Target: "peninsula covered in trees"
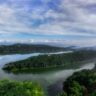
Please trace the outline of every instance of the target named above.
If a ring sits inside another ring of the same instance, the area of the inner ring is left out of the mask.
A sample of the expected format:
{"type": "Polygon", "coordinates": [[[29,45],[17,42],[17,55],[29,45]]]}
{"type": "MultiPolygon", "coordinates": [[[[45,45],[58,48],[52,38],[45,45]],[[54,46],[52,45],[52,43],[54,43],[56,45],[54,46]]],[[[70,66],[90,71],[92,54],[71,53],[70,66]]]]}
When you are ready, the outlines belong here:
{"type": "Polygon", "coordinates": [[[71,68],[75,66],[76,67],[77,65],[77,67],[83,63],[83,61],[87,61],[92,59],[95,58],[96,58],[96,51],[88,50],[84,51],[86,50],[78,50],[80,51],[76,51],[71,53],[63,54],[47,55],[42,55],[34,57],[31,57],[25,60],[15,62],[9,63],[4,65],[3,70],[5,70],[11,72],[31,72],[33,71],[44,70],[58,68],[71,68]]]}
{"type": "Polygon", "coordinates": [[[66,48],[62,47],[59,47],[46,45],[42,45],[36,44],[38,45],[34,44],[14,44],[12,45],[0,45],[0,54],[23,54],[27,53],[25,54],[30,53],[38,53],[39,52],[44,53],[53,52],[66,51],[72,49],[69,47],[64,47],[66,48]]]}

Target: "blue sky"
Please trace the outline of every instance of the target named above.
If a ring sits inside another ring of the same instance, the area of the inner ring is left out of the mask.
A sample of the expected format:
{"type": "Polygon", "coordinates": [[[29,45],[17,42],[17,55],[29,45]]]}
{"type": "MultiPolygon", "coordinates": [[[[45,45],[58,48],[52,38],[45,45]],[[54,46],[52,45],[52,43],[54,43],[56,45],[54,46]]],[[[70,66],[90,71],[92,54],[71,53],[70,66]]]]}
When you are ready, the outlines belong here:
{"type": "Polygon", "coordinates": [[[96,46],[96,2],[95,0],[0,0],[0,42],[15,42],[42,43],[46,43],[50,44],[51,43],[60,44],[65,46],[66,45],[86,46],[96,46]]]}

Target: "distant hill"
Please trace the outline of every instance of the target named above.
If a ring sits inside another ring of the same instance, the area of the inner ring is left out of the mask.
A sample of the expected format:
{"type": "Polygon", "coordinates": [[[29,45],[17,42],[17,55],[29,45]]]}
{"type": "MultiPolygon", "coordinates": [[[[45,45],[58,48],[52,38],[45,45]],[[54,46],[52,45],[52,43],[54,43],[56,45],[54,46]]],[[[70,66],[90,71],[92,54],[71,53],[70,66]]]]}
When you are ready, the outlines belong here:
{"type": "Polygon", "coordinates": [[[0,45],[0,54],[16,54],[20,53],[21,54],[30,53],[41,52],[45,53],[48,52],[53,52],[64,51],[71,50],[71,47],[64,47],[66,48],[62,47],[58,47],[46,45],[41,45],[37,44],[39,45],[33,44],[14,44],[12,45],[0,45]]]}

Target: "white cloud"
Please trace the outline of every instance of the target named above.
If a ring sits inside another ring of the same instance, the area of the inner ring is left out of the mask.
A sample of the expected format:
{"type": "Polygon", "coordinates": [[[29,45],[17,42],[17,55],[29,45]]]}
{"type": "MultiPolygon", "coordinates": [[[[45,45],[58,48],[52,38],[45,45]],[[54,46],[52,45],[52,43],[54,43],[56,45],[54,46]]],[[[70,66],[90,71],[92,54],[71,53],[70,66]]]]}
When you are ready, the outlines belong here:
{"type": "MultiPolygon", "coordinates": [[[[71,36],[69,35],[78,36],[86,36],[84,37],[91,36],[96,36],[96,12],[90,13],[86,7],[88,5],[96,4],[96,1],[94,0],[61,0],[61,5],[57,5],[59,6],[59,11],[51,9],[46,7],[48,2],[52,1],[50,0],[42,0],[44,3],[44,5],[34,9],[29,12],[27,12],[27,9],[22,8],[24,7],[16,7],[19,6],[15,4],[14,1],[15,0],[11,0],[13,5],[11,6],[10,6],[7,4],[0,5],[0,34],[4,34],[5,35],[6,33],[12,35],[10,34],[21,33],[41,34],[44,35],[66,35],[71,36]],[[34,22],[33,20],[36,20],[38,19],[40,20],[44,23],[41,23],[38,27],[34,27],[31,25],[35,23],[34,22]],[[50,21],[46,22],[47,19],[50,21]],[[50,20],[49,20],[51,17],[52,20],[50,20]]],[[[78,44],[83,46],[85,44],[89,45],[88,44],[87,42],[88,40],[84,40],[84,42],[81,40],[78,41],[74,40],[70,43],[74,44],[78,44]]],[[[89,40],[89,41],[90,44],[95,45],[93,44],[96,40],[94,39],[89,40]]],[[[46,39],[45,41],[47,42],[51,41],[46,39]]],[[[54,41],[59,41],[58,38],[54,41]]],[[[36,41],[32,39],[31,41],[34,42],[36,41]]],[[[20,3],[19,0],[18,3],[20,3]]],[[[66,42],[68,43],[67,40],[66,42]]],[[[7,36],[6,37],[7,39],[7,36]]]]}

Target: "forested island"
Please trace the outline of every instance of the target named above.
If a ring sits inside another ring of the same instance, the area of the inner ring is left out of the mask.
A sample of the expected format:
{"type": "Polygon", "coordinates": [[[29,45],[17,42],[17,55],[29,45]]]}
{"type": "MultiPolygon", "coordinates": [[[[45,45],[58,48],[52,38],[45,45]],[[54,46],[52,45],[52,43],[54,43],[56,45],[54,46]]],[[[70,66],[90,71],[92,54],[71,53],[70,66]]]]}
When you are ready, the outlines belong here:
{"type": "Polygon", "coordinates": [[[1,80],[0,83],[0,96],[45,96],[45,95],[42,88],[38,83],[34,83],[30,81],[25,81],[21,82],[17,81],[5,80],[1,80]]]}
{"type": "Polygon", "coordinates": [[[52,55],[42,55],[34,57],[31,57],[25,60],[15,62],[9,63],[4,65],[3,70],[10,72],[16,73],[17,71],[17,73],[20,72],[32,72],[37,71],[41,70],[39,71],[45,70],[45,71],[49,69],[49,70],[52,69],[52,70],[56,68],[58,69],[60,68],[64,68],[62,69],[67,68],[74,68],[74,66],[76,67],[82,64],[84,62],[82,61],[87,61],[92,59],[95,58],[96,58],[96,51],[88,50],[80,50],[78,51],[72,52],[72,53],[52,55]]]}
{"type": "Polygon", "coordinates": [[[77,72],[75,73],[65,81],[63,85],[63,89],[64,91],[59,95],[57,96],[96,96],[96,70],[82,70],[84,71],[77,72]]]}
{"type": "Polygon", "coordinates": [[[70,47],[64,47],[66,48],[62,47],[59,47],[46,45],[42,45],[36,44],[38,45],[34,44],[15,44],[11,45],[0,45],[0,52],[1,56],[3,54],[22,54],[35,53],[39,53],[37,52],[44,53],[53,52],[57,52],[69,50],[72,48],[70,47]]]}

